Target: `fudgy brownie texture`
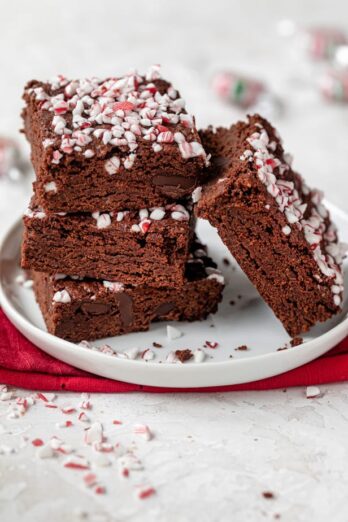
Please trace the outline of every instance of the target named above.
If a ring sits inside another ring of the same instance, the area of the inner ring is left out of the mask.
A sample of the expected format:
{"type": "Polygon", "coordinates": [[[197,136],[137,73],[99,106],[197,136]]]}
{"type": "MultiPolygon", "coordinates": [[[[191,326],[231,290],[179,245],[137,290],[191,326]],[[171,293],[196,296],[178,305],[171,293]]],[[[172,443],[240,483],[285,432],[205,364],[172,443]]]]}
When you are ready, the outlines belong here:
{"type": "Polygon", "coordinates": [[[25,228],[22,246],[22,267],[52,274],[58,273],[116,281],[124,284],[175,287],[184,283],[185,266],[193,233],[194,218],[190,209],[180,204],[174,204],[147,210],[106,213],[82,213],[68,214],[46,213],[36,207],[34,201],[24,217],[25,228]]]}
{"type": "Polygon", "coordinates": [[[160,78],[158,67],[152,67],[145,77],[134,73],[120,78],[72,80],[60,76],[49,82],[32,81],[27,84],[24,93],[25,107],[23,111],[24,131],[31,146],[31,156],[36,175],[35,191],[38,203],[45,209],[57,212],[98,211],[147,208],[178,200],[190,194],[199,183],[207,159],[193,117],[186,113],[184,101],[170,83],[160,78]]]}
{"type": "Polygon", "coordinates": [[[32,271],[36,298],[44,317],[49,332],[62,338],[72,341],[90,340],[132,332],[147,330],[153,320],[185,320],[190,321],[203,319],[210,313],[214,313],[222,297],[223,279],[215,264],[206,254],[201,245],[195,243],[187,264],[184,285],[173,288],[153,288],[143,285],[134,287],[111,282],[80,279],[72,279],[63,275],[55,276],[32,271]]]}
{"type": "Polygon", "coordinates": [[[209,129],[201,133],[204,146],[213,157],[209,172],[213,179],[203,188],[202,196],[197,206],[197,214],[216,227],[220,236],[241,267],[288,332],[293,337],[308,330],[312,325],[325,320],[340,311],[343,290],[342,261],[342,250],[338,242],[336,228],[330,220],[329,213],[321,202],[321,193],[316,190],[310,190],[299,175],[292,170],[290,157],[284,151],[276,130],[262,117],[253,114],[246,122],[240,122],[230,128],[209,129]]]}

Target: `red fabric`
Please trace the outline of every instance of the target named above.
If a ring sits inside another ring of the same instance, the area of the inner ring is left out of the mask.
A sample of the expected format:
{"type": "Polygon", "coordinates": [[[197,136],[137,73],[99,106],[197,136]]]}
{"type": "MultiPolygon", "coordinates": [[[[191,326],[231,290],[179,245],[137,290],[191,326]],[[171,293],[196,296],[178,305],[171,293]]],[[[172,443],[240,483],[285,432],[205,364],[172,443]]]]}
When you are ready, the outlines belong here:
{"type": "Polygon", "coordinates": [[[77,369],[52,357],[41,350],[19,333],[0,309],[0,383],[36,390],[63,390],[81,392],[111,392],[115,393],[136,391],[157,392],[218,391],[261,390],[290,387],[302,385],[321,384],[348,380],[348,337],[327,354],[320,358],[299,368],[292,370],[281,375],[246,384],[195,389],[183,389],[161,388],[131,384],[99,377],[77,369]]]}

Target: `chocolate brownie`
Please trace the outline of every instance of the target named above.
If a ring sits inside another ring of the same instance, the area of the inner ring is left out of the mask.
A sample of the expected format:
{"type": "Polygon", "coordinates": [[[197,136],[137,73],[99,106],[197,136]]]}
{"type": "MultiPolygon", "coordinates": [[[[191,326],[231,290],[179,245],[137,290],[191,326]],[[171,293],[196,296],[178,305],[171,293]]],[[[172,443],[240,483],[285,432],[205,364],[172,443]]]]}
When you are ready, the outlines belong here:
{"type": "Polygon", "coordinates": [[[211,181],[205,186],[197,208],[198,217],[206,218],[217,229],[220,236],[250,280],[292,337],[309,330],[312,325],[327,319],[340,311],[343,290],[342,261],[342,249],[338,242],[336,230],[324,205],[320,191],[309,189],[300,176],[292,169],[290,156],[285,154],[278,133],[266,120],[256,114],[230,128],[209,129],[201,133],[204,146],[212,155],[212,164],[210,168],[211,181]]]}
{"type": "Polygon", "coordinates": [[[154,65],[144,77],[134,73],[119,78],[70,80],[60,76],[51,81],[43,82],[34,80],[28,83],[24,92],[25,107],[23,111],[24,131],[31,146],[31,156],[36,175],[35,191],[39,205],[54,212],[105,211],[162,206],[170,200],[176,201],[190,194],[199,183],[203,167],[207,160],[193,117],[186,113],[184,101],[170,83],[160,78],[159,68],[154,65]]]}
{"type": "Polygon", "coordinates": [[[22,246],[22,267],[52,274],[58,273],[116,281],[124,284],[175,287],[184,283],[185,266],[193,233],[194,218],[189,206],[178,204],[172,204],[162,207],[132,211],[60,214],[56,213],[47,213],[36,207],[34,201],[24,217],[25,228],[22,246]]]}
{"type": "Polygon", "coordinates": [[[222,297],[223,279],[215,264],[206,254],[200,245],[195,244],[187,264],[184,285],[171,288],[152,288],[144,285],[132,286],[114,282],[82,279],[72,279],[63,275],[52,276],[44,273],[32,272],[35,294],[50,333],[71,341],[91,340],[131,332],[147,330],[153,320],[185,320],[190,321],[204,319],[210,313],[214,313],[222,297]]]}

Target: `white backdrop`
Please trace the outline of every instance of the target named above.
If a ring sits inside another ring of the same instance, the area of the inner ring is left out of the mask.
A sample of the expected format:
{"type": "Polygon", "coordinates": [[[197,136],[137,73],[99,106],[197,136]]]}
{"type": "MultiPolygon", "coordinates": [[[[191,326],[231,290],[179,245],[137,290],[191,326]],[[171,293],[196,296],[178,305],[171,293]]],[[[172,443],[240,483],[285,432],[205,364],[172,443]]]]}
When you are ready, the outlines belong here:
{"type": "MultiPolygon", "coordinates": [[[[94,396],[93,416],[116,414],[129,423],[142,419],[150,424],[157,437],[141,452],[150,477],[158,491],[156,498],[143,503],[133,499],[131,490],[110,472],[104,471],[110,492],[107,496],[96,497],[54,463],[48,464],[35,460],[29,447],[14,455],[0,455],[0,518],[2,522],[60,522],[81,520],[83,510],[88,521],[212,522],[273,520],[276,513],[281,513],[281,521],[346,522],[348,517],[347,494],[348,472],[346,466],[348,454],[347,386],[343,384],[321,387],[325,397],[311,401],[305,400],[304,389],[257,393],[220,394],[94,396]],[[274,490],[278,498],[273,502],[262,499],[261,491],[274,490]]],[[[21,96],[25,81],[34,78],[42,79],[61,73],[71,76],[118,74],[134,66],[143,71],[151,63],[162,63],[164,74],[178,86],[200,125],[232,123],[242,115],[239,111],[218,101],[210,90],[209,82],[214,69],[227,68],[251,74],[266,81],[285,102],[285,114],[276,119],[287,149],[295,155],[295,165],[310,183],[324,189],[328,198],[348,211],[348,107],[324,103],[314,87],[314,76],[302,60],[295,61],[288,43],[277,38],[276,23],[280,18],[289,18],[305,26],[309,23],[346,23],[348,28],[348,3],[341,0],[213,0],[125,0],[72,0],[68,1],[34,0],[0,0],[0,133],[17,137],[28,152],[23,138],[19,137],[21,96]]],[[[55,431],[55,420],[38,409],[22,419],[7,420],[5,404],[0,404],[0,442],[10,444],[14,439],[11,432],[32,434],[35,426],[48,435],[55,431]]],[[[29,187],[0,182],[0,236],[10,221],[21,213],[29,197],[29,187]]],[[[60,402],[77,401],[76,396],[60,394],[60,402]]]]}

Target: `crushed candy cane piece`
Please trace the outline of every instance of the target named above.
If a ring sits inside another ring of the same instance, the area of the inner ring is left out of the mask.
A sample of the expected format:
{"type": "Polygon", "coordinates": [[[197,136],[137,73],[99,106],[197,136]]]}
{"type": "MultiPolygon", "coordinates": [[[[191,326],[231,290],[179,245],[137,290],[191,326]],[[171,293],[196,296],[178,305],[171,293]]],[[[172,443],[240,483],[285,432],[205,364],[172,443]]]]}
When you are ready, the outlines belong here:
{"type": "Polygon", "coordinates": [[[11,391],[5,391],[0,394],[0,401],[8,401],[14,398],[14,393],[11,391]]]}
{"type": "Polygon", "coordinates": [[[146,361],[150,361],[150,360],[154,359],[155,355],[155,354],[151,349],[147,349],[143,351],[141,355],[141,358],[146,361]]]}
{"type": "Polygon", "coordinates": [[[73,426],[73,422],[69,420],[66,420],[68,421],[60,422],[56,423],[56,427],[59,428],[67,428],[73,426]]]}
{"type": "Polygon", "coordinates": [[[205,342],[204,346],[209,348],[212,349],[216,349],[219,345],[219,343],[218,342],[206,341],[205,342]]]}
{"type": "Polygon", "coordinates": [[[71,302],[71,298],[67,290],[63,289],[64,290],[58,291],[56,292],[53,297],[53,302],[60,303],[65,303],[63,304],[69,303],[71,302]]]}
{"type": "Polygon", "coordinates": [[[83,480],[86,486],[89,487],[93,487],[97,482],[97,476],[93,473],[86,473],[88,474],[84,475],[83,480]]]}
{"type": "Polygon", "coordinates": [[[170,325],[167,325],[166,329],[167,331],[167,336],[170,341],[180,338],[183,335],[181,331],[178,329],[170,325]]]}
{"type": "Polygon", "coordinates": [[[39,448],[37,452],[37,457],[41,459],[51,458],[54,456],[54,452],[51,446],[52,445],[47,444],[40,447],[39,448]]]}
{"type": "Polygon", "coordinates": [[[76,410],[74,406],[70,405],[66,405],[61,408],[62,413],[67,414],[71,414],[76,412],[76,410]]]}
{"type": "Polygon", "coordinates": [[[165,361],[167,363],[174,363],[178,362],[178,359],[174,351],[172,351],[168,353],[165,361]]]}
{"type": "Polygon", "coordinates": [[[100,442],[99,443],[103,442],[103,430],[102,426],[100,422],[94,422],[90,427],[85,430],[85,436],[84,440],[86,444],[91,445],[96,442],[100,442]]]}
{"type": "Polygon", "coordinates": [[[156,491],[153,487],[149,486],[140,486],[136,493],[137,498],[141,499],[142,500],[148,498],[156,493],[156,491]]]}
{"type": "Polygon", "coordinates": [[[308,386],[306,389],[306,396],[308,399],[311,398],[316,398],[321,396],[322,395],[320,390],[318,387],[314,386],[308,386]]]}
{"type": "Polygon", "coordinates": [[[44,445],[44,441],[43,443],[42,439],[37,438],[32,440],[32,445],[36,447],[39,447],[44,445]]]}
{"type": "Polygon", "coordinates": [[[148,426],[144,424],[136,424],[133,429],[134,434],[139,435],[141,435],[144,439],[148,441],[152,439],[154,437],[153,436],[148,426]]]}
{"type": "Polygon", "coordinates": [[[94,460],[94,464],[99,467],[107,467],[111,465],[111,461],[110,460],[106,454],[102,452],[100,452],[95,456],[94,460]]]}
{"type": "Polygon", "coordinates": [[[83,457],[77,456],[71,456],[64,462],[63,466],[67,468],[79,470],[89,469],[90,466],[88,460],[83,457]]]}
{"type": "Polygon", "coordinates": [[[78,416],[78,420],[82,422],[89,422],[90,420],[88,416],[87,416],[85,412],[80,412],[78,416]]]}
{"type": "Polygon", "coordinates": [[[200,363],[204,361],[206,357],[205,353],[202,349],[198,348],[193,352],[194,360],[195,363],[200,363]]]}

